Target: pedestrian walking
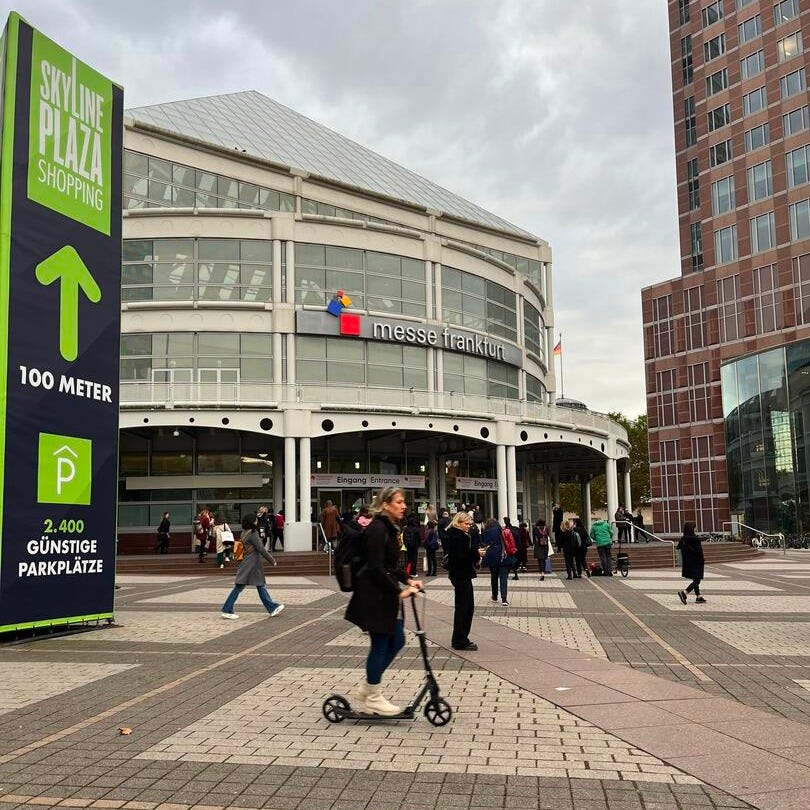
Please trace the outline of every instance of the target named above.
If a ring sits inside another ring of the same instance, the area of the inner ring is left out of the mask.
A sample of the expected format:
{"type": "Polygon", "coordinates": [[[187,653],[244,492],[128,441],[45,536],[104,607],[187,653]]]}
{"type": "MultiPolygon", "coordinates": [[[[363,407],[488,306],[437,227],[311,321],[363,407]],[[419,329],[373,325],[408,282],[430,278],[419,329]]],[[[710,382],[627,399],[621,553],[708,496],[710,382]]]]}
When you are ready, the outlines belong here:
{"type": "Polygon", "coordinates": [[[284,539],[285,517],[283,509],[279,509],[274,517],[273,534],[272,551],[276,551],[276,543],[280,545],[280,551],[284,552],[284,539]]]}
{"type": "Polygon", "coordinates": [[[406,572],[409,576],[414,577],[418,575],[418,556],[421,539],[421,532],[417,514],[412,514],[407,517],[405,527],[403,531],[403,540],[406,550],[406,572]]]}
{"type": "Polygon", "coordinates": [[[574,535],[571,524],[567,519],[562,524],[560,530],[557,534],[557,541],[558,551],[562,551],[564,558],[566,570],[566,579],[570,580],[574,578],[575,572],[574,549],[574,535]]]}
{"type": "Polygon", "coordinates": [[[159,525],[157,528],[157,538],[156,549],[158,554],[168,554],[170,539],[170,531],[171,525],[169,512],[164,512],[159,525]]]}
{"type": "Polygon", "coordinates": [[[558,533],[561,529],[563,518],[563,509],[559,501],[554,503],[552,510],[552,535],[556,544],[559,545],[558,533]]]}
{"type": "Polygon", "coordinates": [[[425,539],[424,538],[425,551],[427,562],[427,576],[437,576],[437,551],[439,547],[438,535],[435,522],[429,521],[426,526],[425,539]]]}
{"type": "Polygon", "coordinates": [[[482,564],[490,570],[492,601],[498,602],[499,592],[502,606],[508,606],[508,575],[516,559],[506,553],[501,527],[495,519],[489,519],[485,524],[485,528],[482,538],[484,545],[484,552],[482,564]]]}
{"type": "Polygon", "coordinates": [[[267,560],[270,564],[275,566],[276,562],[272,556],[265,548],[256,527],[256,516],[248,515],[242,520],[242,534],[241,539],[244,549],[244,557],[236,572],[234,587],[222,608],[221,615],[223,619],[239,619],[238,615],[233,612],[236,601],[242,591],[248,585],[256,587],[261,601],[271,617],[277,616],[286,607],[282,604],[276,603],[267,591],[264,571],[262,565],[262,559],[267,560]]]}
{"type": "Polygon", "coordinates": [[[527,522],[520,522],[518,530],[518,571],[523,572],[527,572],[528,556],[528,552],[531,545],[531,540],[527,522]]]}
{"type": "Polygon", "coordinates": [[[584,525],[579,517],[573,518],[573,526],[572,530],[578,543],[575,542],[574,551],[575,561],[577,572],[576,576],[580,578],[583,571],[589,579],[591,575],[588,568],[586,559],[587,551],[592,542],[584,525]]]}
{"type": "Polygon", "coordinates": [[[450,581],[454,589],[454,619],[451,643],[454,649],[474,651],[479,648],[469,638],[474,612],[474,593],[472,580],[477,577],[477,569],[480,563],[480,554],[478,549],[473,543],[470,532],[473,521],[467,513],[458,512],[447,527],[444,549],[448,559],[446,565],[450,581]]]}
{"type": "Polygon", "coordinates": [[[683,535],[676,548],[681,549],[682,559],[682,577],[691,581],[685,590],[679,590],[678,595],[683,604],[687,604],[687,595],[693,591],[696,597],[695,602],[699,604],[706,603],[706,599],[700,594],[700,584],[704,576],[704,556],[701,539],[695,532],[694,522],[685,522],[683,529],[683,535]]]}
{"type": "Polygon", "coordinates": [[[224,568],[224,564],[232,559],[233,555],[234,536],[229,526],[223,517],[220,513],[216,518],[214,524],[214,528],[216,547],[216,562],[219,568],[224,568]]]}
{"type": "Polygon", "coordinates": [[[610,524],[605,520],[592,517],[591,524],[591,529],[589,535],[596,545],[602,569],[603,576],[613,576],[612,564],[611,547],[613,539],[613,533],[610,524]]]}
{"type": "Polygon", "coordinates": [[[546,565],[546,561],[548,557],[549,543],[549,531],[545,521],[541,518],[536,521],[533,527],[532,533],[533,541],[533,556],[537,560],[541,581],[544,580],[546,565]]]}
{"type": "Polygon", "coordinates": [[[393,716],[401,713],[401,708],[393,704],[382,695],[382,676],[405,643],[403,609],[403,600],[417,594],[422,587],[419,581],[408,577],[400,566],[400,525],[406,510],[404,491],[397,487],[387,487],[378,493],[369,509],[372,520],[364,532],[365,566],[358,574],[345,618],[370,635],[370,648],[366,663],[366,680],[356,689],[356,698],[362,702],[365,712],[385,716],[393,716]]]}
{"type": "Polygon", "coordinates": [[[205,558],[209,539],[209,532],[211,528],[211,517],[207,508],[203,507],[195,517],[193,521],[193,527],[195,539],[195,549],[198,556],[198,562],[203,563],[205,558]]]}
{"type": "Polygon", "coordinates": [[[331,500],[327,500],[325,506],[320,515],[320,521],[325,536],[330,545],[334,548],[337,540],[340,535],[340,516],[337,508],[331,500]]]}

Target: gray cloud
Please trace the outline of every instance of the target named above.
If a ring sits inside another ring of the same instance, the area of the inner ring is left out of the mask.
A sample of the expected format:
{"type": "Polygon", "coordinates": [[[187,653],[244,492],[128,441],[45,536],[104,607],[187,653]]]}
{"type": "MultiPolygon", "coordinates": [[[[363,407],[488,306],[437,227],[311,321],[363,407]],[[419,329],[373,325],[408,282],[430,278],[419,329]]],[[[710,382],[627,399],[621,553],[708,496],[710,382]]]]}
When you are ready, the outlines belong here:
{"type": "Polygon", "coordinates": [[[257,89],[549,240],[554,252],[554,297],[557,330],[564,334],[565,392],[600,410],[622,410],[634,416],[645,408],[639,289],[679,272],[667,18],[666,6],[629,0],[568,2],[564,0],[384,0],[269,2],[171,2],[109,3],[98,0],[24,0],[13,5],[37,27],[125,86],[128,107],[244,89],[257,89]]]}

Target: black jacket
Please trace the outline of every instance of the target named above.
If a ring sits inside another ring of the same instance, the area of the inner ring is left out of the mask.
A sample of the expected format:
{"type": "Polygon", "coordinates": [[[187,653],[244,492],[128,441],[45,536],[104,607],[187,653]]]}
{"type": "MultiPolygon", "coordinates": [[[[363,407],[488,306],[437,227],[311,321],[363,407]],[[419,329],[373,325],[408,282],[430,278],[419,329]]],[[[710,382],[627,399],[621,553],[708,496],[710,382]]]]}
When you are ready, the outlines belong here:
{"type": "Polygon", "coordinates": [[[477,577],[476,569],[479,559],[477,547],[472,541],[469,534],[453,526],[449,526],[447,530],[447,536],[444,542],[444,550],[448,557],[447,564],[448,573],[451,579],[464,580],[470,580],[477,577]]]}
{"type": "Polygon", "coordinates": [[[572,531],[568,530],[558,529],[556,536],[559,550],[564,551],[572,551],[574,548],[574,537],[572,531]]]}
{"type": "Polygon", "coordinates": [[[396,621],[399,615],[401,601],[399,597],[400,583],[406,584],[408,578],[400,566],[400,553],[399,530],[385,515],[377,515],[366,529],[363,537],[366,560],[366,568],[360,572],[346,612],[345,618],[367,632],[394,634],[396,627],[396,621]]]}
{"type": "Polygon", "coordinates": [[[681,551],[682,555],[682,577],[692,580],[702,580],[704,576],[704,555],[700,537],[693,535],[683,535],[677,546],[681,551]]]}

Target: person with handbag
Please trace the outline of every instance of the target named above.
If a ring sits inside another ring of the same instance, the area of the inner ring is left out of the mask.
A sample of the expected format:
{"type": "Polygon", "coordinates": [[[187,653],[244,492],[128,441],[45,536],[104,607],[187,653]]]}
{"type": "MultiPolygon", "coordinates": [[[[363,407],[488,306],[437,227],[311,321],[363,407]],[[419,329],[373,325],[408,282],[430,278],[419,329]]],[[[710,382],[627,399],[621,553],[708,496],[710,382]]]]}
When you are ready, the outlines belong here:
{"type": "Polygon", "coordinates": [[[471,536],[472,518],[465,512],[458,511],[447,527],[444,543],[445,558],[442,565],[447,569],[449,577],[454,589],[454,620],[451,644],[454,649],[471,651],[475,651],[479,648],[469,637],[474,611],[474,594],[472,579],[477,577],[477,569],[480,563],[480,553],[471,536]]]}
{"type": "Polygon", "coordinates": [[[234,539],[233,533],[221,514],[216,516],[214,524],[214,529],[216,544],[216,562],[219,568],[224,568],[224,563],[230,561],[232,558],[234,539]]]}
{"type": "Polygon", "coordinates": [[[537,561],[541,580],[542,582],[544,578],[549,549],[549,531],[544,519],[540,518],[535,523],[532,530],[533,548],[533,556],[537,561]]]}
{"type": "Polygon", "coordinates": [[[221,610],[221,618],[235,620],[240,617],[233,612],[236,601],[242,591],[247,585],[256,586],[261,601],[271,617],[275,617],[284,610],[285,605],[274,602],[267,590],[265,576],[261,560],[267,560],[273,567],[277,564],[274,558],[265,548],[257,528],[255,515],[248,515],[243,518],[241,540],[244,547],[244,557],[236,572],[234,587],[227,598],[221,610]]]}
{"type": "Polygon", "coordinates": [[[507,554],[502,530],[495,518],[491,518],[486,522],[482,539],[485,547],[482,564],[490,570],[492,601],[497,603],[499,592],[502,606],[508,606],[508,579],[509,573],[516,561],[516,557],[507,554]]]}

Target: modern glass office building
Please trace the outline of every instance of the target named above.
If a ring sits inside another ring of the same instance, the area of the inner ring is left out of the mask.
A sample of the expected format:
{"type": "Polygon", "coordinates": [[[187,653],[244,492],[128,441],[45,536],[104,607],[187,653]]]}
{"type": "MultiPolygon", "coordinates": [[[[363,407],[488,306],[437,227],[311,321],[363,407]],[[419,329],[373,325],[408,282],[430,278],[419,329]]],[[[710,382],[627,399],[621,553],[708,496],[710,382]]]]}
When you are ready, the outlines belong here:
{"type": "Polygon", "coordinates": [[[491,516],[545,516],[560,481],[579,480],[586,492],[588,478],[608,471],[610,503],[618,502],[618,472],[624,473],[625,499],[629,501],[628,444],[623,429],[599,413],[555,407],[551,250],[547,242],[256,92],[245,92],[129,110],[126,117],[121,352],[120,549],[136,550],[151,540],[161,512],[170,510],[180,538],[200,505],[222,510],[232,522],[261,503],[285,509],[293,545],[309,546],[309,521],[328,497],[347,510],[384,481],[404,485],[411,504],[479,502],[491,516]]]}
{"type": "Polygon", "coordinates": [[[810,339],[767,351],[745,356],[721,366],[722,399],[726,434],[731,514],[735,519],[764,531],[789,534],[810,532],[810,492],[808,478],[810,467],[810,339]]]}

